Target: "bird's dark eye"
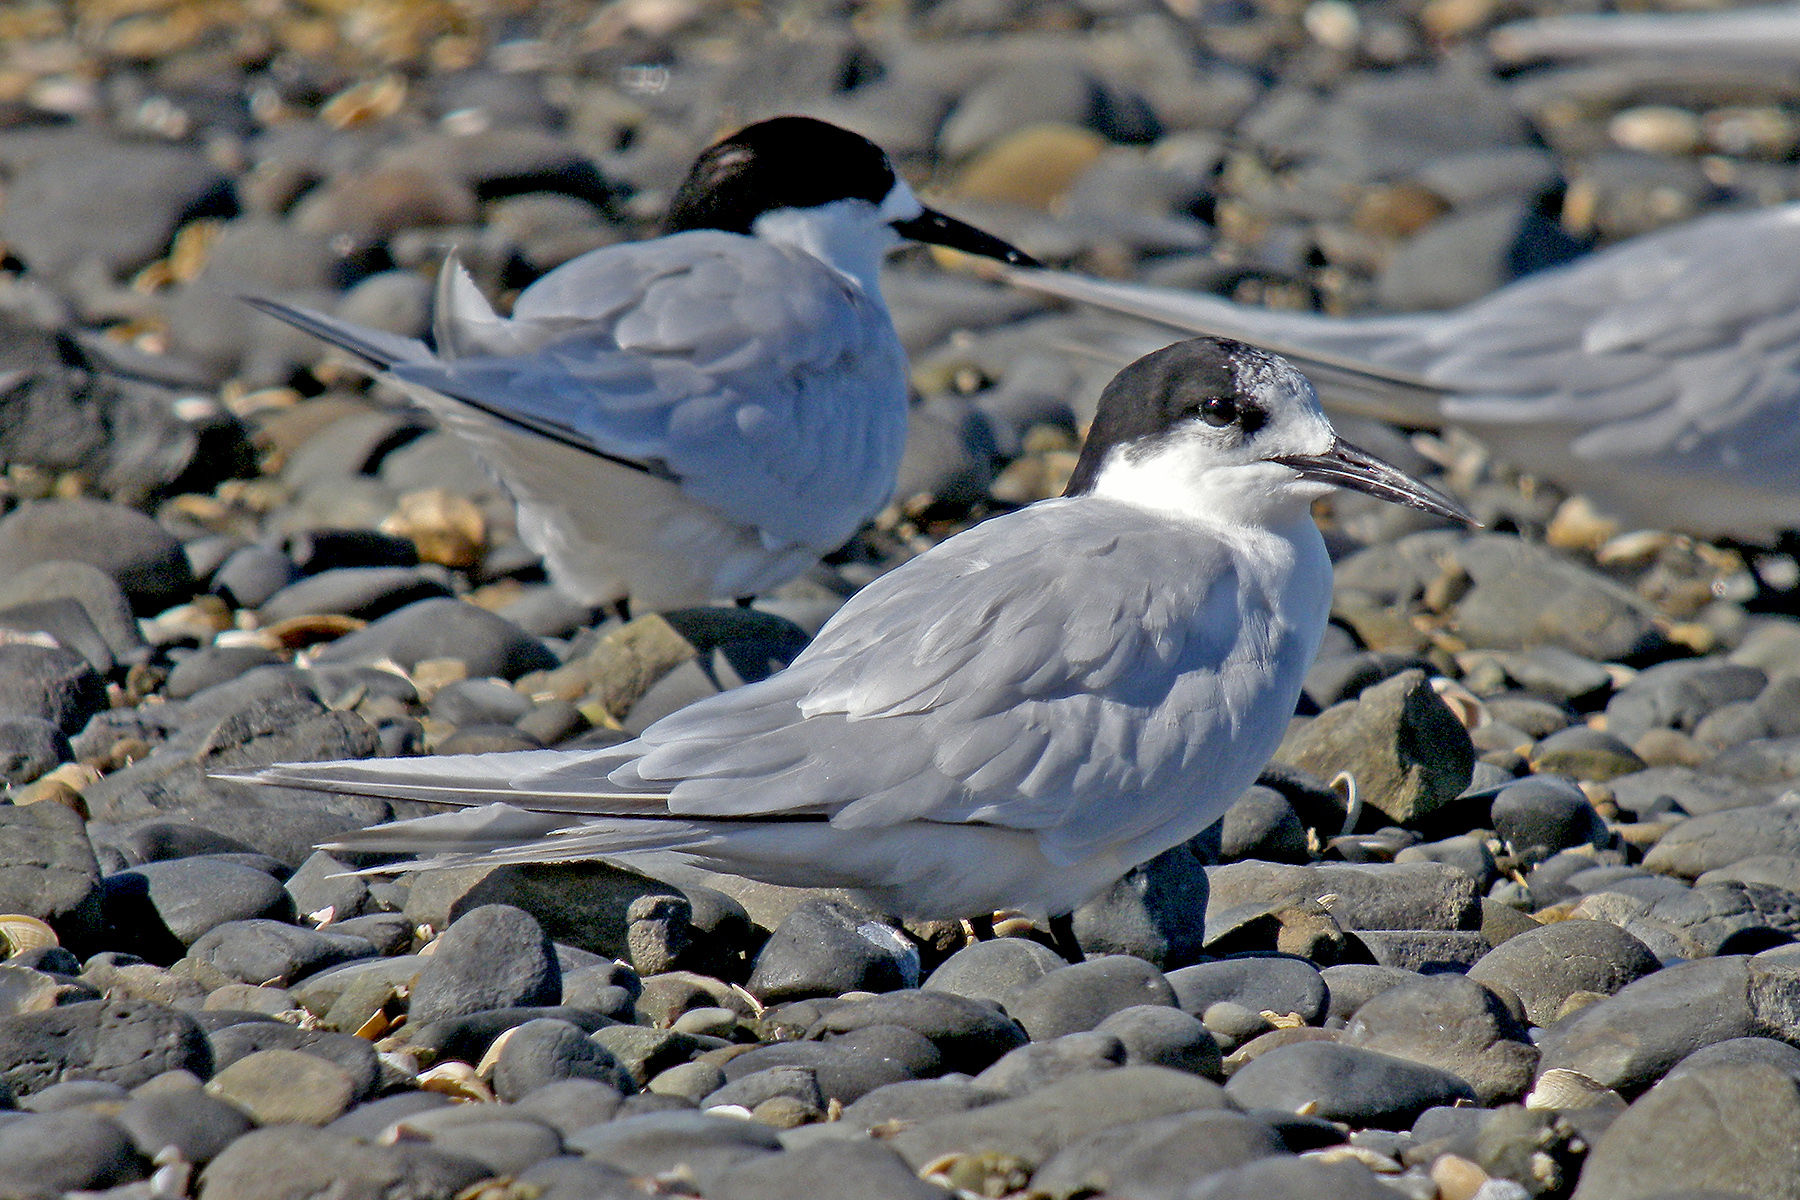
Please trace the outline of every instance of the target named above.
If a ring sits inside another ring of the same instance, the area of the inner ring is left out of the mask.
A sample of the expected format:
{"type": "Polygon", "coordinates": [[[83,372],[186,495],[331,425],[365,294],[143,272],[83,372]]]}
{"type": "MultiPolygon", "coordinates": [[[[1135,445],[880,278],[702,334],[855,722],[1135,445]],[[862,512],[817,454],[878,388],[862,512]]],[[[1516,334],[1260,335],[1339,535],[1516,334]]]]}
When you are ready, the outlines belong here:
{"type": "Polygon", "coordinates": [[[1222,396],[1210,396],[1200,401],[1194,408],[1195,413],[1210,426],[1224,427],[1236,423],[1239,417],[1239,408],[1234,399],[1222,396]]]}

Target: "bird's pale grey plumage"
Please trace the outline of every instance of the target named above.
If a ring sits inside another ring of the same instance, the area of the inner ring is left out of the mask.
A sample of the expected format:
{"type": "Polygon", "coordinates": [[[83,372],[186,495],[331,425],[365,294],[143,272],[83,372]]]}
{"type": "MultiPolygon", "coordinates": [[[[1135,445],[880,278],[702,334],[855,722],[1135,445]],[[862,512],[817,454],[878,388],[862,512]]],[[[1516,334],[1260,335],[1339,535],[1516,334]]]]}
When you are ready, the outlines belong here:
{"type": "MultiPolygon", "coordinates": [[[[1291,357],[1309,372],[1327,408],[1418,426],[1459,425],[1520,465],[1648,526],[1761,539],[1800,526],[1800,205],[1715,215],[1629,241],[1563,267],[1538,273],[1455,312],[1349,319],[1255,309],[1210,296],[1041,271],[1012,271],[1018,284],[1173,328],[1239,338],[1291,357]]],[[[1096,332],[1096,338],[1122,337],[1124,357],[1167,339],[1137,329],[1125,335],[1096,332]]]]}
{"type": "Polygon", "coordinates": [[[1545,59],[1612,58],[1630,56],[1670,60],[1712,59],[1726,63],[1790,61],[1800,52],[1800,5],[1783,4],[1708,11],[1568,13],[1509,23],[1493,31],[1488,40],[1497,57],[1512,64],[1545,59]]]}
{"type": "Polygon", "coordinates": [[[821,261],[793,248],[715,231],[691,231],[647,243],[617,246],[573,261],[523,292],[510,319],[496,316],[453,257],[444,263],[434,330],[437,354],[414,339],[382,338],[317,313],[262,302],[261,306],[338,345],[383,362],[387,376],[474,446],[515,496],[529,544],[544,555],[558,583],[578,599],[596,603],[627,595],[651,609],[757,592],[783,581],[848,539],[888,498],[906,434],[904,357],[882,304],[821,261]],[[645,526],[642,539],[621,537],[621,523],[645,526]],[[632,549],[641,542],[650,548],[641,564],[632,549]]]}
{"type": "Polygon", "coordinates": [[[508,318],[497,314],[451,254],[440,274],[431,346],[274,301],[252,298],[250,304],[361,357],[467,441],[516,499],[522,540],[544,556],[553,579],[573,598],[595,604],[624,598],[647,608],[683,607],[754,594],[788,580],[846,540],[889,499],[905,443],[907,389],[905,359],[876,282],[878,262],[907,235],[1026,263],[1016,249],[921,206],[875,145],[823,122],[789,117],[758,123],[707,150],[679,194],[673,218],[689,225],[665,237],[598,249],[570,261],[523,290],[508,318]]]}
{"type": "Polygon", "coordinates": [[[858,887],[892,912],[955,917],[1006,907],[1064,913],[1138,863],[1200,832],[1252,781],[1281,738],[1330,609],[1330,564],[1308,504],[1337,478],[1446,514],[1459,508],[1336,440],[1303,379],[1280,360],[1243,346],[1203,339],[1165,349],[1126,372],[1104,398],[1095,436],[1116,438],[1110,448],[1090,446],[1092,489],[988,521],[935,547],[859,591],[784,672],[665,716],[634,742],[605,750],[282,765],[257,776],[270,783],[489,807],[385,827],[344,839],[342,848],[437,852],[494,862],[673,853],[688,862],[780,883],[858,887]]]}

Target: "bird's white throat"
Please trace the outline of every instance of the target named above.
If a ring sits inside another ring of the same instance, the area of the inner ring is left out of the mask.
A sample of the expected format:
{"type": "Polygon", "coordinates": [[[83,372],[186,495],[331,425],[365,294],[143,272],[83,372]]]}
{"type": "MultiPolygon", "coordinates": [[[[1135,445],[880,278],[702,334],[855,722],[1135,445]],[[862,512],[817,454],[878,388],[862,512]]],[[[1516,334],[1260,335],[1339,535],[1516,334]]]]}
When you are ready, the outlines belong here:
{"type": "Polygon", "coordinates": [[[877,304],[882,304],[879,288],[879,269],[883,260],[902,240],[886,222],[880,209],[862,199],[844,199],[815,207],[777,209],[760,215],[752,225],[752,233],[761,240],[794,248],[814,257],[850,279],[877,304]]]}
{"type": "Polygon", "coordinates": [[[1269,462],[1222,464],[1199,448],[1184,442],[1203,435],[1175,433],[1158,439],[1151,445],[1119,445],[1108,454],[1095,478],[1091,493],[1180,519],[1218,526],[1281,525],[1299,518],[1310,522],[1310,502],[1330,488],[1300,480],[1289,468],[1269,462]]]}

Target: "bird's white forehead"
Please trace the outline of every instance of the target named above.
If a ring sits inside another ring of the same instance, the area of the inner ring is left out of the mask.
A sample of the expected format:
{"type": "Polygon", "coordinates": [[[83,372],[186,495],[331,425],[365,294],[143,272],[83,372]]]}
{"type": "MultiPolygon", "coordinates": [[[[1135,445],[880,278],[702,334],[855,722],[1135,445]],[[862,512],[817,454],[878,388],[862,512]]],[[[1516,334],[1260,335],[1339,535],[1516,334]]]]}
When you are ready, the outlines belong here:
{"type": "Polygon", "coordinates": [[[1272,405],[1300,404],[1309,406],[1315,403],[1312,386],[1300,372],[1284,359],[1255,350],[1246,350],[1231,356],[1236,387],[1240,394],[1259,398],[1272,405]]]}
{"type": "Polygon", "coordinates": [[[878,212],[880,219],[884,222],[903,221],[919,216],[924,210],[924,206],[903,179],[896,178],[893,186],[879,205],[878,212]]]}

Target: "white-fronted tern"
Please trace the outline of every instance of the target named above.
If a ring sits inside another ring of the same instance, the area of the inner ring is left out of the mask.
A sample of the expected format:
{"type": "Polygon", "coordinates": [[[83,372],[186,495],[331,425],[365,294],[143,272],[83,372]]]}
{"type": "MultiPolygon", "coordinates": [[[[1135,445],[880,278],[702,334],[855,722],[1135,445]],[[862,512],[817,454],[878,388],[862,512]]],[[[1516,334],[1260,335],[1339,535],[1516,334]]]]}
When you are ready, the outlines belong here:
{"type": "Polygon", "coordinates": [[[541,862],[613,857],[648,870],[669,859],[780,884],[855,888],[888,913],[953,919],[1011,908],[1047,917],[1066,913],[1137,865],[1201,832],[1251,784],[1282,738],[1328,617],[1332,568],[1309,505],[1336,485],[1465,520],[1461,505],[1336,437],[1307,381],[1282,359],[1239,343],[1195,338],[1134,362],[1108,386],[1066,495],[990,520],[945,541],[861,589],[784,672],[676,711],[631,742],[605,749],[275,765],[249,778],[276,785],[459,804],[469,809],[368,829],[333,844],[338,850],[431,853],[439,864],[541,862]]]}
{"type": "Polygon", "coordinates": [[[1287,356],[1308,373],[1328,409],[1421,428],[1456,424],[1511,461],[1646,527],[1765,541],[1800,526],[1800,204],[1710,216],[1622,243],[1573,263],[1528,277],[1457,311],[1348,319],[1254,308],[1207,295],[1038,270],[1008,271],[1015,284],[1181,330],[1159,337],[1134,328],[1118,352],[1127,358],[1175,336],[1203,333],[1238,338],[1287,356]]]}
{"type": "Polygon", "coordinates": [[[547,274],[520,293],[510,318],[498,316],[453,255],[442,265],[433,326],[435,347],[264,298],[245,298],[258,309],[357,355],[466,440],[517,501],[520,537],[544,558],[554,582],[574,600],[664,609],[756,594],[790,579],[843,543],[888,501],[905,445],[907,398],[906,362],[878,287],[879,263],[906,237],[1026,265],[1033,260],[998,239],[923,206],[876,145],[856,134],[810,118],[780,117],[749,126],[704,151],[673,201],[666,237],[590,251],[547,274]]]}

